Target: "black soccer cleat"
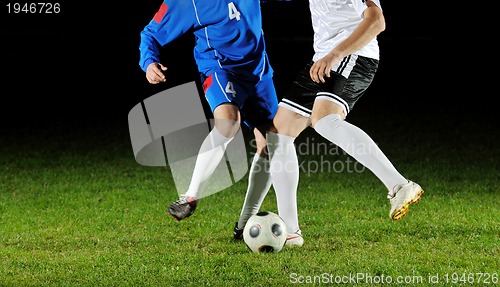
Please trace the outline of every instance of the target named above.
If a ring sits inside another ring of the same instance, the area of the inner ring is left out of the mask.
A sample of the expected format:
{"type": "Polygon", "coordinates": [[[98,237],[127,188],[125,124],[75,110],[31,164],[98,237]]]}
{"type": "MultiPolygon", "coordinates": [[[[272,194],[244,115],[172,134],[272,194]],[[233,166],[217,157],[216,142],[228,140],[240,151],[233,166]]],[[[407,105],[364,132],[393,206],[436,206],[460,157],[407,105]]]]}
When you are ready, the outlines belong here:
{"type": "Polygon", "coordinates": [[[193,197],[187,196],[182,196],[176,201],[170,204],[168,208],[168,214],[178,221],[182,220],[187,218],[193,214],[196,208],[197,204],[197,199],[193,197]]]}
{"type": "Polygon", "coordinates": [[[236,221],[235,226],[233,230],[233,236],[235,240],[243,240],[243,232],[244,228],[238,228],[238,221],[237,223],[236,221]]]}

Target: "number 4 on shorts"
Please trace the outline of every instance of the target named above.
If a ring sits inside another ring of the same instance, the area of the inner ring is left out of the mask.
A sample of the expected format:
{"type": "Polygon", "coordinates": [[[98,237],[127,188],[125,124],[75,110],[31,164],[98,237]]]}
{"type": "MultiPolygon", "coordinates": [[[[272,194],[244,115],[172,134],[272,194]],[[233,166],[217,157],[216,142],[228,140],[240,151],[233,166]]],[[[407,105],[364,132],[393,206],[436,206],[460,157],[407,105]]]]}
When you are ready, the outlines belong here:
{"type": "Polygon", "coordinates": [[[233,98],[236,97],[236,92],[234,88],[234,86],[232,82],[228,82],[225,88],[225,92],[227,93],[231,93],[233,98]]]}

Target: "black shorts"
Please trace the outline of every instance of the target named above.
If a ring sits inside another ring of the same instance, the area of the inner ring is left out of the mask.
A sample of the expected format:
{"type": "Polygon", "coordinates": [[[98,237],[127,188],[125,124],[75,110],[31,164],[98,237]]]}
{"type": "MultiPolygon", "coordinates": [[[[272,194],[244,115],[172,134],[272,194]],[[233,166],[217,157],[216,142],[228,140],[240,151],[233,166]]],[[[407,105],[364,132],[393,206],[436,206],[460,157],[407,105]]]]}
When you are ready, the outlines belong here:
{"type": "Polygon", "coordinates": [[[282,100],[279,105],[307,117],[311,116],[313,104],[316,98],[329,100],[338,104],[343,107],[345,116],[351,111],[357,101],[364,93],[371,83],[377,70],[379,61],[375,59],[354,55],[350,55],[342,60],[330,73],[330,78],[325,77],[325,83],[317,83],[312,80],[309,72],[313,62],[312,60],[305,66],[294,81],[282,100]]]}

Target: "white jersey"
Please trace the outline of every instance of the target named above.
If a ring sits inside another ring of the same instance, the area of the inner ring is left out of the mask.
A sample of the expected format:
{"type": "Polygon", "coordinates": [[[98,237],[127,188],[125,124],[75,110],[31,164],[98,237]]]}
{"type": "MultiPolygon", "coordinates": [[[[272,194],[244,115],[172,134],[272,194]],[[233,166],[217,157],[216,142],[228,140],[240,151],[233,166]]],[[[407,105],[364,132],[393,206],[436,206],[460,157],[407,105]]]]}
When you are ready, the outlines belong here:
{"type": "MultiPolygon", "coordinates": [[[[351,34],[357,27],[363,18],[363,12],[367,7],[366,0],[309,0],[312,22],[314,33],[314,49],[315,53],[313,57],[314,62],[326,55],[336,46],[351,34]]],[[[375,38],[354,54],[379,60],[379,48],[377,39],[375,38]]],[[[380,8],[380,0],[371,0],[380,8]]]]}

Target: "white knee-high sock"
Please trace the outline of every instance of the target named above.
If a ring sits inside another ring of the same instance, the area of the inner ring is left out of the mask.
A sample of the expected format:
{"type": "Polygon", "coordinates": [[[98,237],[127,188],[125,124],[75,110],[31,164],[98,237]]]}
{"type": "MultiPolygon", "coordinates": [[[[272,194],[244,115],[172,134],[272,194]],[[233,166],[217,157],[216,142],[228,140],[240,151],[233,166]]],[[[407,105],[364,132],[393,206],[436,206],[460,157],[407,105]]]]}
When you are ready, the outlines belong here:
{"type": "Polygon", "coordinates": [[[403,184],[408,182],[396,169],[374,141],[361,129],[341,119],[339,115],[331,114],[320,119],[316,124],[314,128],[320,135],[340,147],[347,153],[374,173],[379,178],[390,192],[398,184],[403,184]]]}
{"type": "Polygon", "coordinates": [[[226,147],[233,138],[224,137],[215,126],[205,139],[200,148],[196,161],[195,166],[188,191],[184,194],[187,196],[192,196],[198,198],[203,197],[202,190],[203,192],[203,185],[211,176],[219,164],[224,155],[226,147]]]}
{"type": "Polygon", "coordinates": [[[238,222],[238,228],[243,228],[250,217],[258,212],[264,199],[268,192],[272,183],[269,164],[269,160],[256,153],[252,161],[248,178],[248,186],[245,199],[238,222]]]}
{"type": "Polygon", "coordinates": [[[266,135],[267,143],[270,159],[270,168],[273,186],[275,190],[276,194],[278,208],[278,212],[285,222],[287,227],[288,233],[293,233],[299,231],[297,204],[297,191],[299,179],[299,172],[298,159],[294,142],[295,138],[289,136],[268,132],[266,135]]]}

